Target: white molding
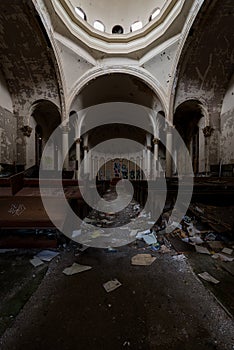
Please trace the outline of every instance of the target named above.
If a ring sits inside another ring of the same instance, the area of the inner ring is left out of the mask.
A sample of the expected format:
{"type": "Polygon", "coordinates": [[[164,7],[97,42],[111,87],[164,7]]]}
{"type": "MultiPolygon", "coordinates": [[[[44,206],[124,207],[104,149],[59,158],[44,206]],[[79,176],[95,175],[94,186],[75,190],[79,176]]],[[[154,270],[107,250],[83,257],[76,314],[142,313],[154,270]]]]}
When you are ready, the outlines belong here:
{"type": "Polygon", "coordinates": [[[79,46],[77,45],[71,40],[65,37],[59,33],[55,31],[54,32],[54,38],[62,44],[81,57],[87,61],[92,65],[95,66],[97,63],[97,61],[85,50],[79,46]]]}
{"type": "Polygon", "coordinates": [[[57,15],[60,17],[67,28],[74,36],[90,48],[109,54],[128,54],[145,48],[154,43],[156,45],[158,39],[162,37],[181,12],[182,9],[186,0],[177,0],[174,6],[162,22],[158,21],[152,21],[153,25],[151,23],[143,28],[142,31],[137,31],[135,35],[132,33],[120,36],[117,36],[105,33],[101,33],[97,31],[90,25],[86,23],[83,23],[77,18],[72,19],[68,12],[65,9],[62,4],[62,0],[51,0],[51,2],[57,15]]]}

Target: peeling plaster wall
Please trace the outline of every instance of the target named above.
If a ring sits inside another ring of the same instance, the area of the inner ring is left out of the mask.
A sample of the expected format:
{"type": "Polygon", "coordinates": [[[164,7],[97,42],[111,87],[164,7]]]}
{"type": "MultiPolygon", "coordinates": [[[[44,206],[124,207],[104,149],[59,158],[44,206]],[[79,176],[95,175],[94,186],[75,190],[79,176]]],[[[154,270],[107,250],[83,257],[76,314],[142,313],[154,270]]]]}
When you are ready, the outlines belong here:
{"type": "Polygon", "coordinates": [[[0,106],[0,162],[3,163],[13,163],[15,152],[16,133],[17,127],[17,123],[16,119],[11,112],[4,108],[0,106]]]}
{"type": "Polygon", "coordinates": [[[26,169],[31,167],[36,164],[35,163],[36,156],[35,155],[35,129],[37,124],[33,117],[31,117],[30,120],[29,126],[32,127],[32,131],[30,137],[26,137],[26,167],[25,167],[26,169]]]}
{"type": "Polygon", "coordinates": [[[234,164],[234,75],[233,75],[228,89],[225,96],[223,103],[221,114],[221,142],[220,140],[221,155],[222,163],[225,164],[234,164]]]}
{"type": "Polygon", "coordinates": [[[204,136],[203,129],[205,126],[205,118],[201,118],[198,125],[199,129],[199,173],[204,173],[205,171],[205,166],[206,162],[205,155],[205,140],[204,136]]]}
{"type": "Polygon", "coordinates": [[[168,47],[159,54],[154,57],[144,64],[143,67],[144,68],[150,72],[161,84],[164,88],[166,91],[168,87],[171,79],[172,78],[171,74],[174,60],[178,46],[178,42],[177,42],[172,44],[172,45],[168,47]]]}
{"type": "Polygon", "coordinates": [[[9,92],[4,78],[0,71],[0,163],[12,163],[14,158],[15,151],[15,147],[16,131],[17,123],[16,119],[13,115],[13,106],[11,96],[9,92]]]}
{"type": "Polygon", "coordinates": [[[11,112],[13,112],[13,106],[11,97],[9,92],[4,78],[0,70],[0,106],[1,106],[11,112]]]}

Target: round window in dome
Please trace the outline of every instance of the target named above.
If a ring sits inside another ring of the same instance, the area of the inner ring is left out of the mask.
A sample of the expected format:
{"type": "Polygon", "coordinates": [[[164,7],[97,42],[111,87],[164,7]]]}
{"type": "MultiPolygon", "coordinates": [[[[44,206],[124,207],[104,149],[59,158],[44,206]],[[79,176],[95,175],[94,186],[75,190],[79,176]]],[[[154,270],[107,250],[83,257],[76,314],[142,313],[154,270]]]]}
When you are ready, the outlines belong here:
{"type": "Polygon", "coordinates": [[[151,21],[159,15],[161,11],[160,8],[156,8],[152,13],[149,20],[151,21]]]}
{"type": "Polygon", "coordinates": [[[115,25],[112,29],[112,33],[115,34],[123,34],[124,32],[123,27],[119,25],[115,25]]]}
{"type": "Polygon", "coordinates": [[[98,31],[104,32],[105,31],[105,27],[103,23],[101,21],[97,20],[96,20],[93,25],[95,29],[100,30],[98,31]]]}
{"type": "Polygon", "coordinates": [[[131,32],[137,31],[138,30],[142,28],[143,26],[141,21],[137,21],[133,23],[130,28],[131,32]]]}
{"type": "Polygon", "coordinates": [[[76,14],[84,20],[87,20],[85,12],[80,8],[79,7],[75,7],[75,10],[76,14]]]}

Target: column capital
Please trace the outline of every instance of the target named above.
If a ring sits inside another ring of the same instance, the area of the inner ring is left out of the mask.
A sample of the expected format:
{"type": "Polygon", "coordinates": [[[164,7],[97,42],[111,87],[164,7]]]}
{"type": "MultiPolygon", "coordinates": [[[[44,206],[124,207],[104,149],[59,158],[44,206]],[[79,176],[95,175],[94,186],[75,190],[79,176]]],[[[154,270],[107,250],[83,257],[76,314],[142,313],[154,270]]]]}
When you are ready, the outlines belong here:
{"type": "Polygon", "coordinates": [[[173,133],[173,131],[175,128],[175,126],[170,124],[167,124],[166,129],[167,133],[173,133]]]}
{"type": "Polygon", "coordinates": [[[146,148],[146,149],[151,151],[151,146],[147,145],[146,148]]]}
{"type": "Polygon", "coordinates": [[[60,128],[62,132],[62,133],[67,134],[65,133],[69,133],[70,129],[69,125],[67,124],[65,125],[61,125],[60,128]]]}
{"type": "Polygon", "coordinates": [[[82,139],[80,138],[75,138],[75,142],[76,144],[80,144],[82,141],[82,139]]]}
{"type": "Polygon", "coordinates": [[[29,126],[29,125],[25,125],[20,128],[20,129],[22,132],[24,136],[29,137],[30,137],[32,131],[32,127],[29,126]]]}
{"type": "Polygon", "coordinates": [[[153,138],[153,143],[154,145],[159,144],[159,141],[161,141],[157,138],[153,138]]]}
{"type": "Polygon", "coordinates": [[[89,150],[88,146],[83,146],[84,151],[88,151],[89,150]]]}
{"type": "Polygon", "coordinates": [[[203,128],[203,131],[204,137],[210,137],[212,133],[214,130],[215,129],[210,126],[205,126],[207,127],[203,128]]]}

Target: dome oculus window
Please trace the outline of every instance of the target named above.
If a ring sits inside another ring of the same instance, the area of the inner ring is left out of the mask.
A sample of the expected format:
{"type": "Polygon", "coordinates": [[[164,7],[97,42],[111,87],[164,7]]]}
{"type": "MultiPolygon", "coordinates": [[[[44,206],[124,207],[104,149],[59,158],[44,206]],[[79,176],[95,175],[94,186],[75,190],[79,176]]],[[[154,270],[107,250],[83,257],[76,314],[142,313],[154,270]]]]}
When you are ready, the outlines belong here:
{"type": "Polygon", "coordinates": [[[152,13],[150,17],[150,21],[151,21],[159,15],[161,11],[160,8],[156,8],[152,13]]]}
{"type": "Polygon", "coordinates": [[[112,29],[112,33],[115,34],[123,34],[124,32],[123,27],[119,25],[115,25],[112,29]]]}
{"type": "Polygon", "coordinates": [[[143,26],[141,21],[137,21],[133,23],[130,28],[131,32],[137,31],[138,30],[142,28],[143,26]]]}
{"type": "Polygon", "coordinates": [[[75,7],[75,11],[78,16],[84,20],[88,19],[86,17],[86,16],[85,12],[80,8],[79,7],[75,7]]]}
{"type": "Polygon", "coordinates": [[[100,30],[98,31],[104,32],[105,31],[105,27],[103,23],[101,21],[97,20],[96,20],[93,25],[95,29],[100,30]]]}

